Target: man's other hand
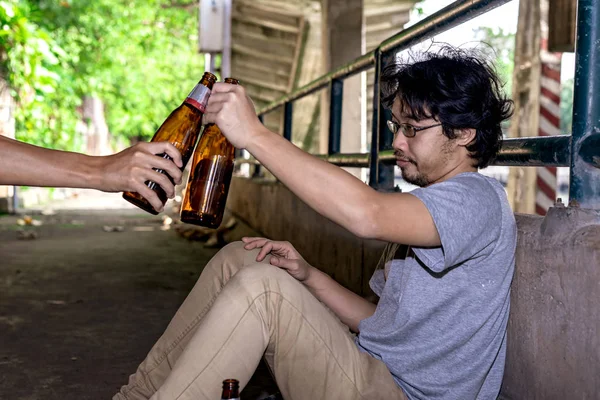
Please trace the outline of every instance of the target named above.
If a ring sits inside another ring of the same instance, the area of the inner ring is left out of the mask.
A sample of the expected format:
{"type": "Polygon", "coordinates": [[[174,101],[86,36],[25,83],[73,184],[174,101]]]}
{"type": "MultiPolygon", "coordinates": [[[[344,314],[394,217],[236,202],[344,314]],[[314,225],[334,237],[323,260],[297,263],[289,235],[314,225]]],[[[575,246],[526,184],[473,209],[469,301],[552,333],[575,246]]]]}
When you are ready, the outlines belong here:
{"type": "Polygon", "coordinates": [[[245,237],[241,239],[245,244],[245,249],[250,250],[257,248],[262,248],[257,256],[256,261],[262,261],[269,254],[271,254],[270,264],[285,270],[293,277],[299,281],[303,282],[309,278],[311,271],[314,267],[307,263],[297,251],[289,242],[281,241],[273,241],[265,238],[257,237],[245,237]]]}

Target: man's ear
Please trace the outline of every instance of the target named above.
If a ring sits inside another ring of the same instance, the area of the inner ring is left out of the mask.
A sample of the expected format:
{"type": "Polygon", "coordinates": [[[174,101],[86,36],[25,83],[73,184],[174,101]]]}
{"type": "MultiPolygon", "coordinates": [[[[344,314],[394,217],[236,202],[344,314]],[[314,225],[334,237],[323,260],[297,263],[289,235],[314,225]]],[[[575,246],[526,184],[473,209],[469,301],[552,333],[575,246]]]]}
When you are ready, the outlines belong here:
{"type": "Polygon", "coordinates": [[[461,146],[466,146],[470,144],[475,140],[476,134],[476,130],[472,128],[468,128],[470,129],[462,129],[454,131],[457,133],[456,143],[461,146]]]}

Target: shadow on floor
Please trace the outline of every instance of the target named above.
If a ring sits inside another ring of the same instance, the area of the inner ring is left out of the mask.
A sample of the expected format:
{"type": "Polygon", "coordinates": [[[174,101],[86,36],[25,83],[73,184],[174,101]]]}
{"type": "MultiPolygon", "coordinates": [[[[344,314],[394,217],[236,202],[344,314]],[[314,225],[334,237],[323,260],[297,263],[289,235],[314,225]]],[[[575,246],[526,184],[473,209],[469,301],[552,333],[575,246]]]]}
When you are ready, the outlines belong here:
{"type": "MultiPolygon", "coordinates": [[[[61,211],[51,216],[35,215],[43,224],[29,229],[36,232],[36,240],[19,240],[17,217],[0,216],[0,374],[0,399],[17,400],[109,399],[137,368],[195,282],[206,262],[216,253],[217,249],[208,249],[198,242],[186,241],[173,232],[160,230],[162,219],[132,210],[88,211],[61,211]],[[106,232],[103,226],[123,226],[123,231],[106,232]]],[[[277,389],[263,363],[242,394],[244,400],[253,400],[265,393],[274,393],[277,389]]],[[[248,234],[241,225],[239,236],[248,234]]]]}

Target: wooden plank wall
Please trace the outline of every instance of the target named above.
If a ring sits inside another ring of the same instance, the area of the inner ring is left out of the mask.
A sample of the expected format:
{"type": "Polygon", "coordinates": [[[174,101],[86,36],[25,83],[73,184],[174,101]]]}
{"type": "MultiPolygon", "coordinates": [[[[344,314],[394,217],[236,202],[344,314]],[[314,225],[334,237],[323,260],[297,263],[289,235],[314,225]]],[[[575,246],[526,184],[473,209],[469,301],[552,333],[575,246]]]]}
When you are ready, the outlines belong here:
{"type": "MultiPolygon", "coordinates": [[[[258,109],[275,100],[293,89],[301,47],[305,20],[304,16],[301,12],[287,9],[278,8],[256,2],[238,0],[233,2],[232,25],[232,75],[238,78],[246,88],[258,109]]],[[[265,120],[265,125],[272,130],[281,132],[281,123],[282,109],[269,114],[265,120]]]]}
{"type": "MultiPolygon", "coordinates": [[[[401,2],[390,0],[371,0],[365,2],[366,49],[367,52],[373,50],[384,40],[400,32],[409,20],[409,13],[415,2],[413,1],[405,2],[401,2]]],[[[367,73],[367,102],[366,106],[367,112],[367,143],[370,143],[372,128],[373,98],[374,69],[370,69],[367,73]]]]}
{"type": "MultiPolygon", "coordinates": [[[[283,94],[310,82],[325,73],[322,66],[321,39],[321,0],[233,0],[232,42],[232,75],[240,79],[259,108],[278,98],[283,94]]],[[[385,39],[400,31],[408,20],[410,11],[416,0],[364,0],[366,50],[370,51],[385,39]]],[[[315,94],[294,103],[293,142],[308,151],[314,151],[318,148],[319,134],[319,95],[315,94]]],[[[367,78],[367,136],[370,140],[373,87],[373,70],[369,70],[367,78]]],[[[283,110],[278,110],[266,115],[265,124],[273,131],[282,132],[283,110]]]]}

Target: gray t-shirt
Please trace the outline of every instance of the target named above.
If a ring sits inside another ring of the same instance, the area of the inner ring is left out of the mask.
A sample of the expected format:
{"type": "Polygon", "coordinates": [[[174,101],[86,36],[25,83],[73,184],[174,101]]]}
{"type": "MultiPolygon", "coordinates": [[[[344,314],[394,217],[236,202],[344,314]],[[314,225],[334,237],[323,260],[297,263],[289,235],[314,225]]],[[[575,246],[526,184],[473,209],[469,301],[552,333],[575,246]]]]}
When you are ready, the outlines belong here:
{"type": "Polygon", "coordinates": [[[494,399],[498,396],[503,376],[506,347],[506,330],[509,313],[510,287],[514,271],[516,240],[516,224],[503,187],[495,180],[476,173],[463,173],[443,182],[410,192],[425,204],[433,218],[441,239],[442,247],[432,248],[412,247],[404,260],[393,260],[384,270],[378,269],[371,279],[370,286],[381,297],[374,315],[361,321],[356,342],[359,347],[385,363],[409,399],[494,399]]]}

